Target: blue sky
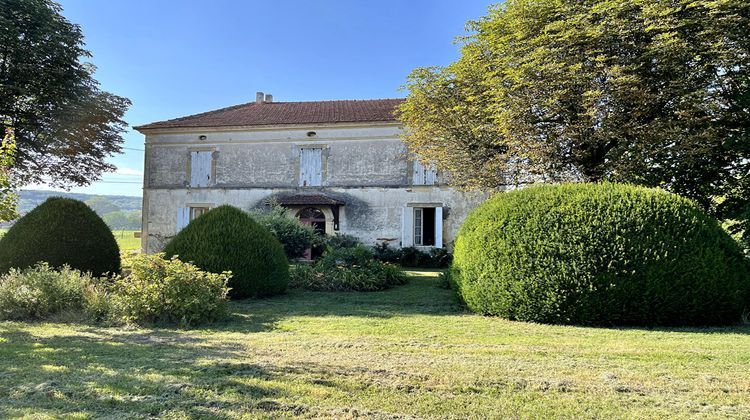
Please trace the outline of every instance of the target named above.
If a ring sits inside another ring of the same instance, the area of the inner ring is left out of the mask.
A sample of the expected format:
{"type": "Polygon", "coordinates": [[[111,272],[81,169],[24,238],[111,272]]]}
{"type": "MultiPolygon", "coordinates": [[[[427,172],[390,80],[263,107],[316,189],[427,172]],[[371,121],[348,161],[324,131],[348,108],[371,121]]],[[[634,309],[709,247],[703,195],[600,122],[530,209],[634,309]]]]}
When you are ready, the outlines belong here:
{"type": "MultiPolygon", "coordinates": [[[[63,13],[70,21],[81,25],[103,89],[131,99],[133,103],[125,119],[132,126],[191,114],[254,100],[256,90],[272,93],[276,101],[385,98],[406,96],[400,89],[411,69],[421,66],[445,65],[459,57],[455,37],[465,34],[466,21],[483,16],[492,1],[466,0],[319,1],[143,0],[113,1],[81,0],[62,0],[63,13]]],[[[123,154],[110,159],[118,168],[118,172],[103,175],[105,181],[72,191],[99,194],[140,195],[143,154],[140,150],[125,150],[123,154]]],[[[126,133],[124,148],[143,149],[143,136],[131,129],[126,133]]]]}

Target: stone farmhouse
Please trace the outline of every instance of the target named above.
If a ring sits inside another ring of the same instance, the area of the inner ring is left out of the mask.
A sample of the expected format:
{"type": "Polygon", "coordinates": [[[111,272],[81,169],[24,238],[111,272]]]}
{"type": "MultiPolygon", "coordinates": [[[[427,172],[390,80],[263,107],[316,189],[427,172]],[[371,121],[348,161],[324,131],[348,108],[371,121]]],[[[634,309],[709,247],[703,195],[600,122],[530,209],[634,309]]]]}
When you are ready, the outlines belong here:
{"type": "Polygon", "coordinates": [[[401,138],[402,126],[393,115],[402,99],[348,100],[301,102],[274,102],[272,96],[259,92],[253,102],[190,116],[134,127],[145,136],[142,246],[145,252],[158,252],[169,239],[192,220],[215,206],[228,204],[247,210],[261,207],[272,200],[289,209],[289,215],[315,227],[319,232],[331,235],[339,233],[353,235],[372,245],[384,241],[395,247],[450,247],[458,229],[468,212],[486,198],[486,194],[459,191],[445,185],[439,173],[411,158],[401,138]]]}

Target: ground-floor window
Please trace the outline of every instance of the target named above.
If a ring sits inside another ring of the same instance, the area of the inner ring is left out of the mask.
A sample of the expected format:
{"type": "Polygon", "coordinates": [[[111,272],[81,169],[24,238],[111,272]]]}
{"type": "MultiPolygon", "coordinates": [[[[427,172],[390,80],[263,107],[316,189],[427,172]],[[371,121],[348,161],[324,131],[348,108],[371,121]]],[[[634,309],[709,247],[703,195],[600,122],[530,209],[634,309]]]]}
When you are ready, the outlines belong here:
{"type": "Polygon", "coordinates": [[[211,204],[198,204],[194,205],[189,205],[185,207],[178,208],[177,215],[176,230],[179,231],[189,224],[193,220],[209,211],[211,208],[211,204]]]}
{"type": "Polygon", "coordinates": [[[404,209],[402,224],[402,247],[417,246],[432,246],[442,248],[442,234],[443,224],[442,222],[443,208],[439,206],[409,206],[404,209]]]}

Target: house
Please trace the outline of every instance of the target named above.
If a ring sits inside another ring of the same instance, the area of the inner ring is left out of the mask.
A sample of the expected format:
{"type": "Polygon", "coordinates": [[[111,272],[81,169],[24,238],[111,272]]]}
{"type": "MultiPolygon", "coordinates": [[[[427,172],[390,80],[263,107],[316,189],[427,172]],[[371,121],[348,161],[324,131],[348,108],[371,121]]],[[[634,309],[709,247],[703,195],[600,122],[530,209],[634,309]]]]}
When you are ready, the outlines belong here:
{"type": "Polygon", "coordinates": [[[400,136],[403,126],[394,118],[394,110],[402,99],[348,100],[301,102],[274,102],[272,96],[258,92],[254,102],[199,114],[135,127],[145,136],[145,166],[143,200],[143,250],[155,253],[187,223],[215,206],[228,204],[247,210],[260,207],[271,199],[288,208],[290,215],[328,235],[340,233],[354,235],[369,245],[384,241],[395,247],[450,247],[458,229],[468,212],[487,197],[483,193],[459,191],[445,185],[439,173],[410,158],[400,136]]]}

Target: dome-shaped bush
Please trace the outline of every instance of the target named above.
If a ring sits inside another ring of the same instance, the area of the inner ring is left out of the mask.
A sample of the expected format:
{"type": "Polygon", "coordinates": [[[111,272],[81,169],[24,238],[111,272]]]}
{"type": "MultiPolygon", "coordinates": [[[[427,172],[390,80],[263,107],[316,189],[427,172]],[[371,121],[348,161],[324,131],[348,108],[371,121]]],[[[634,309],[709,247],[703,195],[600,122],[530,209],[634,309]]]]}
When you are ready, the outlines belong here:
{"type": "Polygon", "coordinates": [[[722,230],[718,223],[688,200],[661,190],[606,183],[602,184],[573,184],[535,187],[498,194],[471,213],[461,228],[456,241],[451,277],[464,301],[473,311],[518,320],[551,323],[609,325],[707,325],[739,322],[748,305],[750,283],[748,264],[733,239],[722,230]]]}
{"type": "Polygon", "coordinates": [[[289,277],[288,262],[281,244],[268,230],[261,226],[247,213],[235,207],[225,205],[216,208],[192,221],[169,242],[164,250],[167,257],[177,255],[182,261],[190,262],[207,271],[217,273],[232,271],[232,277],[229,282],[230,296],[236,300],[254,296],[266,296],[281,293],[286,290],[289,277]]]}
{"type": "Polygon", "coordinates": [[[49,263],[50,266],[59,267],[66,264],[75,269],[90,272],[96,275],[120,272],[120,257],[118,245],[111,231],[102,219],[84,203],[77,200],[59,197],[51,197],[17,221],[0,240],[0,272],[4,273],[13,268],[27,268],[41,261],[49,263]]]}

